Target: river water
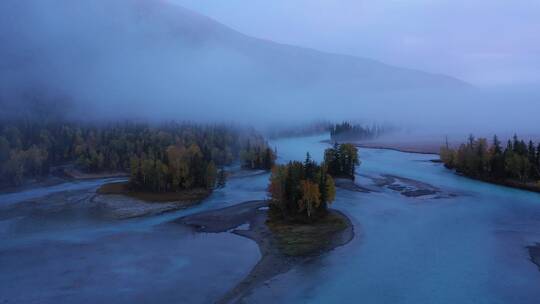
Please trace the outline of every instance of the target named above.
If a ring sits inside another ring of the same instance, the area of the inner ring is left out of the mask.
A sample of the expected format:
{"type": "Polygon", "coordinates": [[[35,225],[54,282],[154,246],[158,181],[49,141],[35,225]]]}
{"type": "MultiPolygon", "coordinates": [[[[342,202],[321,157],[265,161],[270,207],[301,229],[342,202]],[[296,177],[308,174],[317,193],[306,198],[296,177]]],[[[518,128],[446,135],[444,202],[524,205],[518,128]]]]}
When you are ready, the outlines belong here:
{"type": "MultiPolygon", "coordinates": [[[[430,161],[437,156],[396,152],[388,150],[360,149],[361,160],[356,183],[374,191],[365,193],[339,189],[333,207],[346,213],[354,223],[356,236],[349,244],[296,267],[289,272],[274,278],[251,293],[245,300],[252,303],[540,303],[540,271],[530,260],[526,246],[540,242],[540,195],[471,180],[457,175],[430,161]],[[444,195],[408,197],[391,188],[375,184],[373,179],[387,174],[430,184],[444,195]]],[[[180,216],[265,198],[268,173],[229,179],[227,187],[217,190],[200,206],[156,216],[127,220],[111,220],[92,207],[90,201],[101,181],[72,183],[0,195],[0,303],[114,302],[119,303],[205,303],[212,302],[243,278],[258,261],[260,254],[254,242],[229,233],[202,234],[168,222],[180,216]]],[[[280,162],[304,159],[307,151],[319,162],[327,145],[321,142],[326,136],[276,140],[270,143],[277,148],[280,162]]]]}

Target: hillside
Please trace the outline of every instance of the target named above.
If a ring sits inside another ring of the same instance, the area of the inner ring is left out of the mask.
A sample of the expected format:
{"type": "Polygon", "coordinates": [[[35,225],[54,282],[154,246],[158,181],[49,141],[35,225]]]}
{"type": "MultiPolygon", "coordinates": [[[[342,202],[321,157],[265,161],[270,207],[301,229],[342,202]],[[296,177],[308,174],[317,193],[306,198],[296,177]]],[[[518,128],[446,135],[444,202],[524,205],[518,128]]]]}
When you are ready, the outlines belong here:
{"type": "Polygon", "coordinates": [[[0,98],[2,102],[17,106],[21,100],[50,100],[70,103],[73,110],[81,113],[105,116],[115,114],[147,116],[158,115],[166,117],[181,114],[194,119],[203,115],[208,118],[209,105],[218,98],[222,105],[212,108],[216,117],[231,108],[244,109],[236,115],[255,114],[268,103],[283,106],[301,105],[308,101],[315,105],[323,105],[329,98],[349,105],[367,94],[425,90],[453,90],[467,88],[468,84],[450,77],[390,66],[373,60],[321,52],[314,50],[276,43],[246,36],[202,15],[164,1],[127,0],[113,1],[41,1],[35,0],[25,1],[8,0],[0,2],[0,61],[0,98]],[[93,107],[85,106],[91,101],[93,107]]]}

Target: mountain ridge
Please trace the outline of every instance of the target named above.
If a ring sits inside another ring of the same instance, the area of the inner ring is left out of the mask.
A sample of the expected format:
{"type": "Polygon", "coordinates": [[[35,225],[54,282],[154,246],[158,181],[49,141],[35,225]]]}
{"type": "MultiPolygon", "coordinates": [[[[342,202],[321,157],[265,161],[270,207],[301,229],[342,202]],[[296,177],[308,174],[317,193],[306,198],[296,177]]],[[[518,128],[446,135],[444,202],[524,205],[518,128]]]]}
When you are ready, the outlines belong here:
{"type": "Polygon", "coordinates": [[[62,0],[27,1],[5,0],[0,6],[0,42],[4,47],[0,49],[0,102],[12,101],[16,103],[30,95],[39,99],[71,99],[82,113],[96,113],[103,116],[111,113],[161,115],[183,114],[196,119],[212,109],[216,117],[223,111],[235,108],[240,116],[261,112],[266,113],[277,112],[270,105],[319,107],[325,112],[329,99],[345,108],[361,101],[367,103],[381,95],[392,99],[407,97],[387,95],[413,91],[413,98],[417,98],[418,92],[443,90],[458,91],[473,88],[470,84],[453,77],[393,66],[371,59],[325,52],[248,36],[213,19],[183,7],[164,1],[132,0],[77,2],[62,0]]]}

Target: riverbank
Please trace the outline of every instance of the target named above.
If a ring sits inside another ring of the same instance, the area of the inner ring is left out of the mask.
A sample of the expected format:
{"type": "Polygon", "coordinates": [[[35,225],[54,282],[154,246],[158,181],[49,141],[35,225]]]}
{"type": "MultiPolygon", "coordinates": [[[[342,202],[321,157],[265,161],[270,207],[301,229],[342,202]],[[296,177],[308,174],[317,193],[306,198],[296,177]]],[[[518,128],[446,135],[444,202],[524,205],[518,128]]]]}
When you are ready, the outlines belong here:
{"type": "Polygon", "coordinates": [[[327,218],[319,223],[308,225],[302,225],[280,222],[267,224],[267,211],[268,207],[266,201],[252,201],[219,210],[205,212],[181,218],[174,222],[193,227],[199,232],[216,233],[229,231],[235,234],[251,239],[258,244],[261,255],[261,259],[246,277],[220,299],[217,303],[233,303],[241,300],[254,289],[275,276],[287,272],[295,266],[318,256],[333,249],[346,244],[354,238],[354,229],[350,220],[341,212],[331,210],[327,218]]]}
{"type": "Polygon", "coordinates": [[[129,190],[127,182],[116,182],[103,185],[97,189],[96,194],[92,199],[92,202],[99,206],[110,217],[117,219],[124,219],[151,215],[155,215],[163,213],[191,207],[201,203],[211,194],[211,191],[206,189],[195,189],[186,191],[161,193],[141,192],[134,192],[129,190]]]}
{"type": "MultiPolygon", "coordinates": [[[[357,147],[362,148],[378,149],[389,150],[407,153],[428,154],[438,155],[440,153],[440,149],[441,145],[435,142],[422,142],[424,143],[416,142],[397,142],[375,141],[348,141],[357,147]]],[[[331,140],[325,140],[324,143],[332,144],[334,142],[331,140]]]]}
{"type": "MultiPolygon", "coordinates": [[[[427,144],[423,146],[410,143],[410,145],[396,144],[365,143],[354,143],[355,146],[362,148],[378,149],[389,150],[407,153],[412,153],[430,155],[439,155],[439,151],[440,147],[435,150],[435,146],[427,144]]],[[[457,174],[465,177],[484,182],[517,189],[540,193],[540,185],[532,182],[528,183],[524,183],[514,180],[501,180],[489,178],[483,178],[470,176],[458,173],[457,174]]],[[[439,159],[434,159],[430,162],[443,164],[443,162],[439,159]]]]}
{"type": "Polygon", "coordinates": [[[335,185],[336,187],[342,189],[350,191],[364,193],[368,193],[373,192],[373,190],[359,185],[354,182],[354,181],[350,179],[340,178],[336,178],[334,179],[335,185]]]}
{"type": "Polygon", "coordinates": [[[129,173],[120,171],[109,172],[85,173],[75,168],[74,164],[70,163],[68,164],[60,165],[51,167],[49,174],[34,178],[25,178],[22,184],[16,186],[10,183],[5,182],[0,184],[0,193],[10,193],[24,191],[24,190],[39,187],[55,186],[66,182],[77,181],[84,181],[104,179],[129,177],[129,173]]]}
{"type": "Polygon", "coordinates": [[[440,147],[432,144],[428,144],[424,145],[411,143],[409,144],[400,143],[402,144],[380,143],[371,143],[353,143],[358,147],[363,148],[380,149],[389,150],[407,153],[428,154],[438,155],[440,152],[440,147]]]}
{"type": "Polygon", "coordinates": [[[41,177],[43,178],[29,179],[25,180],[22,185],[15,186],[10,183],[4,183],[0,184],[0,194],[14,193],[32,189],[40,187],[48,187],[58,185],[67,181],[62,178],[56,176],[50,175],[52,176],[41,177]]]}
{"type": "Polygon", "coordinates": [[[96,192],[102,195],[122,195],[131,197],[142,201],[155,203],[178,202],[199,202],[205,199],[211,194],[211,190],[200,188],[175,192],[155,192],[133,191],[130,190],[127,182],[117,182],[105,184],[98,188],[96,192]]]}
{"type": "Polygon", "coordinates": [[[128,173],[124,172],[107,172],[91,173],[87,173],[77,170],[66,170],[65,172],[64,170],[64,175],[68,178],[76,180],[83,180],[98,179],[111,178],[128,177],[129,175],[128,173]]]}
{"type": "MultiPolygon", "coordinates": [[[[459,175],[468,178],[488,183],[517,189],[540,193],[540,181],[537,183],[531,182],[527,183],[523,183],[515,180],[502,180],[490,178],[486,178],[476,177],[465,175],[457,172],[455,173],[459,175]]],[[[448,170],[453,170],[452,168],[448,170]]]]}

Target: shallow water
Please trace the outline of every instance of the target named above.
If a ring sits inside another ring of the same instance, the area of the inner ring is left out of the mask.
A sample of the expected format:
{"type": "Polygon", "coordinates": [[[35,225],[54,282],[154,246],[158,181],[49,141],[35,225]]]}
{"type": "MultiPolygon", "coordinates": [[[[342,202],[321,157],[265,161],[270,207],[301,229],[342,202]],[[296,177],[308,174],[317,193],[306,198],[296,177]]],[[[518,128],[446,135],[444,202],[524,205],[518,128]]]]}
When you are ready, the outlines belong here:
{"type": "Polygon", "coordinates": [[[250,240],[230,233],[211,234],[197,233],[190,229],[169,222],[178,217],[206,210],[225,207],[249,200],[260,200],[266,198],[265,187],[269,174],[230,179],[225,188],[217,190],[200,205],[187,209],[156,216],[124,220],[113,220],[105,218],[91,207],[90,201],[98,186],[109,180],[97,180],[90,182],[72,183],[21,191],[19,196],[15,193],[0,195],[0,303],[171,303],[207,303],[215,301],[246,276],[261,257],[257,245],[250,240]]]}
{"type": "MultiPolygon", "coordinates": [[[[457,197],[437,199],[429,197],[409,198],[387,188],[378,188],[379,192],[363,193],[339,190],[333,207],[346,213],[355,225],[356,237],[352,242],[271,280],[248,296],[247,302],[262,303],[349,303],[353,302],[378,303],[538,303],[540,299],[540,273],[530,261],[525,247],[540,241],[540,195],[528,192],[482,183],[458,176],[429,160],[436,156],[404,153],[386,150],[359,149],[362,161],[356,183],[371,188],[376,188],[369,176],[390,174],[431,184],[457,197]]],[[[160,302],[205,303],[212,302],[247,274],[260,257],[257,246],[252,241],[229,233],[201,234],[167,222],[181,216],[206,210],[224,207],[250,200],[265,199],[268,173],[231,179],[225,188],[217,190],[201,205],[188,209],[151,217],[120,221],[101,218],[86,208],[87,202],[100,182],[35,189],[0,197],[0,300],[18,303],[87,302],[160,302]]],[[[294,159],[303,160],[307,151],[318,161],[327,145],[320,142],[325,136],[273,141],[282,162],[294,159]]]]}

